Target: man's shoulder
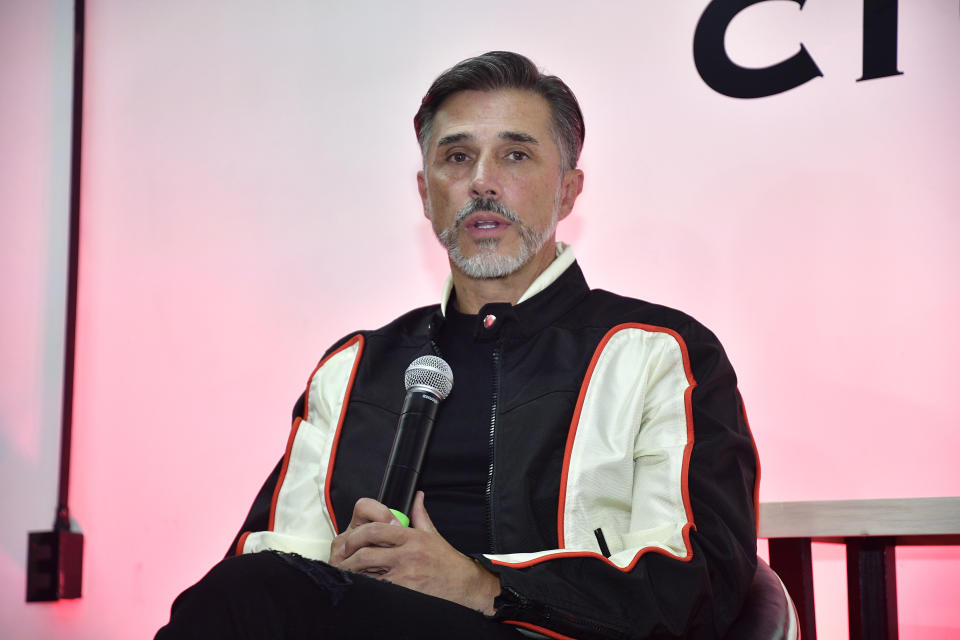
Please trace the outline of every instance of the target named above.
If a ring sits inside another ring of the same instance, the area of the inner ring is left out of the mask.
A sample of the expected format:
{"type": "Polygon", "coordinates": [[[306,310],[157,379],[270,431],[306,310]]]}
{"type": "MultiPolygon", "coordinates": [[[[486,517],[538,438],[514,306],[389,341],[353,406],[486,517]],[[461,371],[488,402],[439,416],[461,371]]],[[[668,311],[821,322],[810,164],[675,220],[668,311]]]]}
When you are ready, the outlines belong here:
{"type": "Polygon", "coordinates": [[[707,327],[689,314],[671,307],[621,295],[602,290],[592,290],[579,308],[581,326],[596,328],[595,335],[610,336],[614,331],[627,330],[650,331],[668,334],[673,338],[688,359],[697,378],[713,375],[717,371],[732,371],[724,348],[717,336],[707,327]]]}
{"type": "Polygon", "coordinates": [[[718,340],[711,330],[688,313],[672,307],[622,295],[601,289],[592,289],[576,310],[580,321],[586,325],[611,329],[624,325],[637,325],[655,330],[665,330],[676,334],[684,340],[717,342],[718,340]]]}
{"type": "Polygon", "coordinates": [[[673,330],[678,330],[692,324],[701,325],[698,321],[690,315],[678,309],[664,305],[615,293],[601,289],[592,289],[579,307],[578,311],[585,321],[615,325],[627,323],[647,324],[673,330]]]}
{"type": "Polygon", "coordinates": [[[325,353],[324,357],[336,351],[348,342],[360,336],[366,341],[380,342],[384,341],[399,346],[406,344],[420,344],[429,337],[431,323],[439,312],[439,305],[435,304],[412,309],[377,329],[362,329],[349,332],[334,343],[325,353]]]}
{"type": "Polygon", "coordinates": [[[377,329],[364,332],[367,336],[376,337],[387,337],[391,339],[404,336],[410,336],[419,339],[429,333],[431,324],[440,311],[439,303],[413,309],[399,316],[388,323],[377,329]]]}

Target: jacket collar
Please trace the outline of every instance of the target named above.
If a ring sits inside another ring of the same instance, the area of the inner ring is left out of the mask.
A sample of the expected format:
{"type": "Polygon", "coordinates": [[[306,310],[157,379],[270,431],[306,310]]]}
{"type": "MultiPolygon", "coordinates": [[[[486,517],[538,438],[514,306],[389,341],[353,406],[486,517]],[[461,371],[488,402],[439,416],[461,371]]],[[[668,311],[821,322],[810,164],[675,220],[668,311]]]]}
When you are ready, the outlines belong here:
{"type": "MultiPolygon", "coordinates": [[[[557,242],[557,258],[534,281],[514,306],[509,303],[491,303],[483,306],[478,313],[478,337],[484,333],[490,338],[499,337],[504,329],[513,334],[529,335],[536,332],[552,323],[581,300],[589,291],[586,281],[575,259],[571,246],[557,242]],[[484,326],[484,319],[488,316],[494,316],[493,326],[484,326]]],[[[448,276],[443,290],[438,320],[442,321],[453,292],[452,278],[448,276]]]]}
{"type": "MultiPolygon", "coordinates": [[[[518,305],[545,289],[559,277],[575,260],[572,247],[562,242],[556,242],[556,258],[531,284],[518,301],[518,305]]],[[[440,312],[444,316],[453,291],[453,278],[448,275],[441,294],[440,312]]]]}

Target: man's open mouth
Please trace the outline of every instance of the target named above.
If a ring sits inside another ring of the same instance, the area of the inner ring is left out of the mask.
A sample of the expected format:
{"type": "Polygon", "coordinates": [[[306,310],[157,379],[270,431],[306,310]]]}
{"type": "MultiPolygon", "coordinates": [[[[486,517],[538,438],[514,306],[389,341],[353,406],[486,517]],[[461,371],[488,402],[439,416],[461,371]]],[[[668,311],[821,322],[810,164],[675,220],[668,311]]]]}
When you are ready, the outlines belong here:
{"type": "Polygon", "coordinates": [[[503,219],[500,215],[494,212],[486,211],[480,211],[472,214],[463,221],[465,227],[478,232],[489,231],[495,231],[501,228],[505,228],[511,224],[508,220],[503,219]]]}

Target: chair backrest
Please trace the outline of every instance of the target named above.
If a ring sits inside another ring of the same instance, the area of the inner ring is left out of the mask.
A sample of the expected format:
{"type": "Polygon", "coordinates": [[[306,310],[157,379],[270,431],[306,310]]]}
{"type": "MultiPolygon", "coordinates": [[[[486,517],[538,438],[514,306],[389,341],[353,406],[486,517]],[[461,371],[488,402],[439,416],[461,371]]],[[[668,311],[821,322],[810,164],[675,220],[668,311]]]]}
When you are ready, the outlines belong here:
{"type": "Polygon", "coordinates": [[[733,625],[724,637],[724,640],[799,640],[800,636],[797,616],[793,603],[780,579],[763,559],[758,558],[758,564],[754,579],[749,590],[743,607],[733,625]]]}

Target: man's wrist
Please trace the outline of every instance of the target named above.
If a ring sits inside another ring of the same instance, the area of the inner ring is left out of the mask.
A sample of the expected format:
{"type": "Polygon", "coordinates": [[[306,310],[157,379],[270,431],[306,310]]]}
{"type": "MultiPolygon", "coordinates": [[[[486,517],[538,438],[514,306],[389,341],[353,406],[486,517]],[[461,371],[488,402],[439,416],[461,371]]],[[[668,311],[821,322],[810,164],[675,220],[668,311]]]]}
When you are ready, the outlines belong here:
{"type": "Polygon", "coordinates": [[[494,605],[494,601],[501,591],[501,585],[499,576],[489,570],[478,560],[474,558],[473,561],[477,576],[474,593],[476,594],[475,603],[475,608],[488,617],[496,614],[496,609],[494,605]]]}

